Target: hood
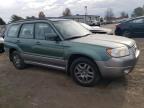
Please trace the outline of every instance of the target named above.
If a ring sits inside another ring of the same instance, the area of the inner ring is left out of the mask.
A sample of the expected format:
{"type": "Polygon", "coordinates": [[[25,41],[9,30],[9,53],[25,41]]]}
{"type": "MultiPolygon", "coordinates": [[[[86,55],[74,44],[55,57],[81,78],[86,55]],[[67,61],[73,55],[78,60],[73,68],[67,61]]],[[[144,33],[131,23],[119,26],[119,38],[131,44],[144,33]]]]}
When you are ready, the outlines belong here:
{"type": "Polygon", "coordinates": [[[131,47],[135,44],[135,41],[131,39],[124,37],[117,36],[113,35],[101,34],[95,34],[91,35],[84,37],[71,40],[69,41],[83,43],[94,45],[97,45],[106,47],[115,48],[125,46],[125,45],[131,47]]]}
{"type": "Polygon", "coordinates": [[[112,32],[112,30],[110,29],[100,27],[96,26],[94,26],[93,25],[92,30],[100,31],[108,33],[112,32]]]}
{"type": "Polygon", "coordinates": [[[4,40],[1,36],[0,39],[0,43],[4,43],[4,40]]]}

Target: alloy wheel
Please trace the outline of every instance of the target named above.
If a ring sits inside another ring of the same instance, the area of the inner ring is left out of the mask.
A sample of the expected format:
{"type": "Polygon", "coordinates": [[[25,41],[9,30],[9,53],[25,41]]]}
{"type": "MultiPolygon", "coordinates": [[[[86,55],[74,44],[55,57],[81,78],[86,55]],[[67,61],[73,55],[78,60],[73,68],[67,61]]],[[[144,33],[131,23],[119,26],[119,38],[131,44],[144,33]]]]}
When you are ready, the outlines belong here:
{"type": "Polygon", "coordinates": [[[80,63],[78,64],[77,64],[74,70],[74,73],[76,77],[79,82],[87,84],[85,83],[89,83],[94,80],[95,76],[95,72],[93,68],[91,68],[93,67],[88,64],[84,63],[80,63]]]}

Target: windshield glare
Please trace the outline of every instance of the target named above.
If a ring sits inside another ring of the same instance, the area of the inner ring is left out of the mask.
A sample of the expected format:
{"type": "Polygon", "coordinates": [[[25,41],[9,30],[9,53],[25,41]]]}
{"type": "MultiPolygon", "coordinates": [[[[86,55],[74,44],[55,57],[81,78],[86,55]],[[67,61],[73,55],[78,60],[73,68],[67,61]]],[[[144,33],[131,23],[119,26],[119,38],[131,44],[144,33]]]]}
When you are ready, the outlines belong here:
{"type": "Polygon", "coordinates": [[[63,35],[64,39],[66,39],[74,37],[80,37],[88,34],[92,34],[92,33],[77,22],[76,21],[72,21],[68,20],[70,21],[66,20],[68,21],[55,21],[54,24],[57,30],[63,35]]]}
{"type": "Polygon", "coordinates": [[[82,26],[89,30],[93,29],[92,28],[92,27],[84,23],[80,23],[82,26]]]}

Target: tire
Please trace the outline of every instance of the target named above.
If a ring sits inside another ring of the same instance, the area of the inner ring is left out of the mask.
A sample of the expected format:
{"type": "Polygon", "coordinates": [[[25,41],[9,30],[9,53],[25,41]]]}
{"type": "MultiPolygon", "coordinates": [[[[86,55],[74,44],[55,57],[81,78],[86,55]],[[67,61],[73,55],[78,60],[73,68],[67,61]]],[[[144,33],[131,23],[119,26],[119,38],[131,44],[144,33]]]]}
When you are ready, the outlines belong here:
{"type": "Polygon", "coordinates": [[[2,48],[2,53],[5,52],[4,48],[2,48]]]}
{"type": "Polygon", "coordinates": [[[0,53],[3,53],[4,51],[5,50],[1,48],[0,51],[0,53]]]}
{"type": "Polygon", "coordinates": [[[131,37],[131,33],[128,31],[124,31],[122,35],[123,36],[129,38],[131,37]]]}
{"type": "Polygon", "coordinates": [[[18,69],[24,69],[26,66],[23,59],[21,58],[20,54],[16,51],[14,51],[11,55],[11,59],[14,66],[18,69]]]}
{"type": "Polygon", "coordinates": [[[80,57],[82,58],[79,58],[75,60],[74,61],[71,65],[70,67],[70,71],[74,81],[78,84],[82,86],[87,87],[93,86],[97,83],[98,83],[101,77],[100,78],[100,74],[97,67],[95,63],[94,63],[90,60],[86,58],[80,57]]]}
{"type": "Polygon", "coordinates": [[[4,51],[4,47],[2,45],[0,48],[0,53],[3,53],[4,51]]]}

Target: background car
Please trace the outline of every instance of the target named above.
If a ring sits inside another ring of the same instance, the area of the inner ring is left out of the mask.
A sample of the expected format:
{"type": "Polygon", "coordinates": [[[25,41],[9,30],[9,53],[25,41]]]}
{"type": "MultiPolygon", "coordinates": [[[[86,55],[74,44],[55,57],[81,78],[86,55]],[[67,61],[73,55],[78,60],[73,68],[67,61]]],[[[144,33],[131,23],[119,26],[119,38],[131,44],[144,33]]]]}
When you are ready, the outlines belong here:
{"type": "Polygon", "coordinates": [[[86,22],[91,26],[100,26],[100,24],[101,26],[100,21],[94,20],[90,20],[86,22]]]}
{"type": "Polygon", "coordinates": [[[0,37],[0,53],[4,52],[4,41],[3,37],[0,37]]]}
{"type": "Polygon", "coordinates": [[[122,36],[127,37],[135,38],[144,37],[144,15],[143,17],[139,17],[125,21],[121,23],[116,26],[115,34],[118,35],[122,36]]]}
{"type": "Polygon", "coordinates": [[[106,34],[113,35],[113,31],[110,29],[104,28],[97,26],[90,26],[84,23],[80,23],[81,25],[93,33],[106,34]]]}
{"type": "Polygon", "coordinates": [[[4,26],[0,28],[0,53],[4,52],[4,36],[5,30],[5,26],[4,26]]]}

